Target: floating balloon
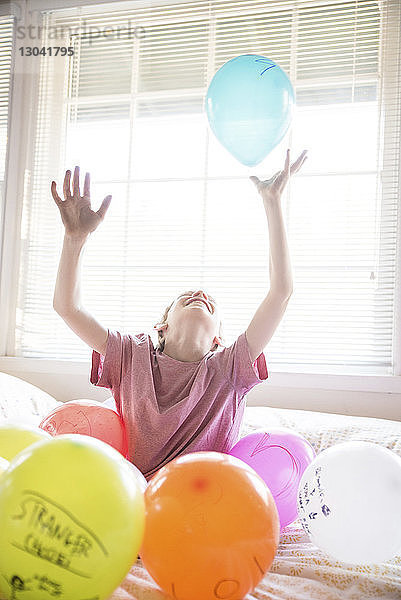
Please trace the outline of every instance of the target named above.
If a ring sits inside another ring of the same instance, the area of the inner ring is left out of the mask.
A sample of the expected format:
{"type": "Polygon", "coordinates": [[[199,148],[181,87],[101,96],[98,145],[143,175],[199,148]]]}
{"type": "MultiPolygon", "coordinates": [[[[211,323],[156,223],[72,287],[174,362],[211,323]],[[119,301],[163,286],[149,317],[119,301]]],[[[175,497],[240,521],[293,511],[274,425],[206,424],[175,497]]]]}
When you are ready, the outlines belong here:
{"type": "Polygon", "coordinates": [[[245,166],[254,166],[261,162],[267,155],[284,137],[291,123],[294,103],[294,93],[290,80],[282,69],[270,59],[260,55],[246,54],[235,57],[224,64],[215,74],[208,88],[205,105],[207,115],[211,129],[223,146],[245,166]]]}
{"type": "Polygon", "coordinates": [[[0,456],[8,461],[12,459],[21,451],[30,445],[38,441],[51,438],[51,436],[38,427],[27,425],[22,425],[15,423],[0,424],[0,456]]]}
{"type": "Polygon", "coordinates": [[[139,555],[151,576],[166,593],[181,600],[215,600],[219,598],[242,598],[261,580],[272,564],[279,543],[279,522],[277,510],[270,491],[254,470],[241,461],[227,454],[209,451],[201,451],[184,455],[173,460],[163,467],[152,477],[145,492],[146,529],[139,555]]]}
{"type": "Polygon", "coordinates": [[[307,466],[311,463],[315,456],[315,451],[308,441],[302,436],[291,430],[283,428],[276,428],[267,430],[259,430],[240,439],[230,451],[229,454],[240,459],[253,468],[267,485],[273,496],[278,510],[281,529],[292,522],[298,517],[297,506],[297,496],[300,479],[307,466]]]}
{"type": "Polygon", "coordinates": [[[0,478],[0,596],[9,600],[19,598],[30,600],[56,597],[61,600],[84,599],[106,600],[123,580],[135,560],[143,538],[145,511],[143,494],[125,459],[111,446],[91,437],[72,434],[57,436],[30,446],[11,461],[8,469],[0,478]]]}
{"type": "Polygon", "coordinates": [[[91,436],[109,444],[117,450],[126,458],[128,457],[128,450],[127,437],[125,427],[121,417],[115,411],[110,408],[105,406],[98,402],[89,400],[73,400],[60,405],[49,413],[38,426],[53,436],[71,433],[91,436]]]}
{"type": "Polygon", "coordinates": [[[307,468],[301,478],[298,495],[298,510],[302,525],[314,544],[338,560],[354,564],[366,564],[382,562],[392,558],[401,548],[401,457],[384,447],[373,443],[361,441],[353,441],[335,445],[320,453],[307,468]]]}

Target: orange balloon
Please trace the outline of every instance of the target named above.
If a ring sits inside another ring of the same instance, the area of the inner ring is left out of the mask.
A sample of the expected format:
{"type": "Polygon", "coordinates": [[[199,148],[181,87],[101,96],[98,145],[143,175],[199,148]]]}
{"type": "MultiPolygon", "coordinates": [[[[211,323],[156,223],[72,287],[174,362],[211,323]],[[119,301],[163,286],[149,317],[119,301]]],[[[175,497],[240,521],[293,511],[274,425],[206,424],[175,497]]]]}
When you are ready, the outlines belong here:
{"type": "Polygon", "coordinates": [[[271,492],[261,477],[248,465],[238,458],[222,453],[210,451],[200,451],[181,456],[160,469],[149,482],[145,492],[145,533],[139,554],[150,575],[163,590],[174,598],[182,600],[239,600],[255,587],[271,566],[279,543],[280,525],[278,512],[271,492]]]}
{"type": "Polygon", "coordinates": [[[90,400],[74,400],[66,402],[58,406],[45,417],[40,424],[39,427],[53,436],[65,434],[78,434],[90,436],[98,439],[110,445],[120,452],[126,458],[128,458],[128,445],[125,427],[121,417],[113,409],[103,406],[98,402],[90,400]]]}

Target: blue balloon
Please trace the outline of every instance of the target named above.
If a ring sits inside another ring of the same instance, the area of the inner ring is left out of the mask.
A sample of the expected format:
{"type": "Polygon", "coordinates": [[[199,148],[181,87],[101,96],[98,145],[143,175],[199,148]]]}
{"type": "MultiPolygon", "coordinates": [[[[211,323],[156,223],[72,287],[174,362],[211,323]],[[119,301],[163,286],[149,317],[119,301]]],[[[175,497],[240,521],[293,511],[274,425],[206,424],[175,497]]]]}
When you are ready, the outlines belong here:
{"type": "Polygon", "coordinates": [[[212,131],[225,148],[245,166],[254,166],[261,162],[267,155],[283,138],[291,124],[293,109],[295,102],[293,89],[290,80],[282,69],[270,59],[259,55],[247,54],[235,57],[224,64],[215,74],[208,88],[205,103],[206,112],[212,131]]]}

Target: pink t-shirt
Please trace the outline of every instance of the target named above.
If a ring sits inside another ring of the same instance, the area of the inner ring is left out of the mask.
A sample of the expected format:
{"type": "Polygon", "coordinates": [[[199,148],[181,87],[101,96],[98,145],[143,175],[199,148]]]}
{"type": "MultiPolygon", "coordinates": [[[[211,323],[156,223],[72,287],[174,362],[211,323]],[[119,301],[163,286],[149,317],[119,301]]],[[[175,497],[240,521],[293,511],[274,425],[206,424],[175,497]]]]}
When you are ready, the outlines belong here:
{"type": "Polygon", "coordinates": [[[180,455],[205,450],[228,452],[237,443],[245,407],[245,396],[255,385],[268,378],[265,356],[263,351],[252,364],[245,332],[241,333],[231,346],[215,352],[209,351],[200,362],[185,362],[174,359],[154,348],[151,337],[145,333],[131,335],[109,330],[105,357],[94,350],[92,356],[91,384],[111,389],[119,413],[123,419],[127,430],[129,450],[129,458],[140,470],[148,481],[162,467],[180,455]]]}

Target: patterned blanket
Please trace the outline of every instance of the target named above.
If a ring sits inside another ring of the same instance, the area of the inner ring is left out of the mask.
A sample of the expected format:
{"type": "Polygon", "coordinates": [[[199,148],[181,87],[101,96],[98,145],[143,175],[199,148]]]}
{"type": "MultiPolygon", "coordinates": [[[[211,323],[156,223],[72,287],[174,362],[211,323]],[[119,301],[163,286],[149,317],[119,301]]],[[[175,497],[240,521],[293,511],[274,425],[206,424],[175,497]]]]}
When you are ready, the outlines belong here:
{"type": "MultiPolygon", "coordinates": [[[[245,596],[244,600],[363,600],[370,598],[400,600],[401,596],[401,554],[389,561],[378,565],[368,566],[349,565],[330,558],[310,542],[298,520],[283,530],[277,552],[270,570],[254,590],[245,596]]],[[[109,599],[112,600],[171,600],[171,596],[163,592],[150,576],[140,559],[138,559],[120,586],[109,599]]]]}

